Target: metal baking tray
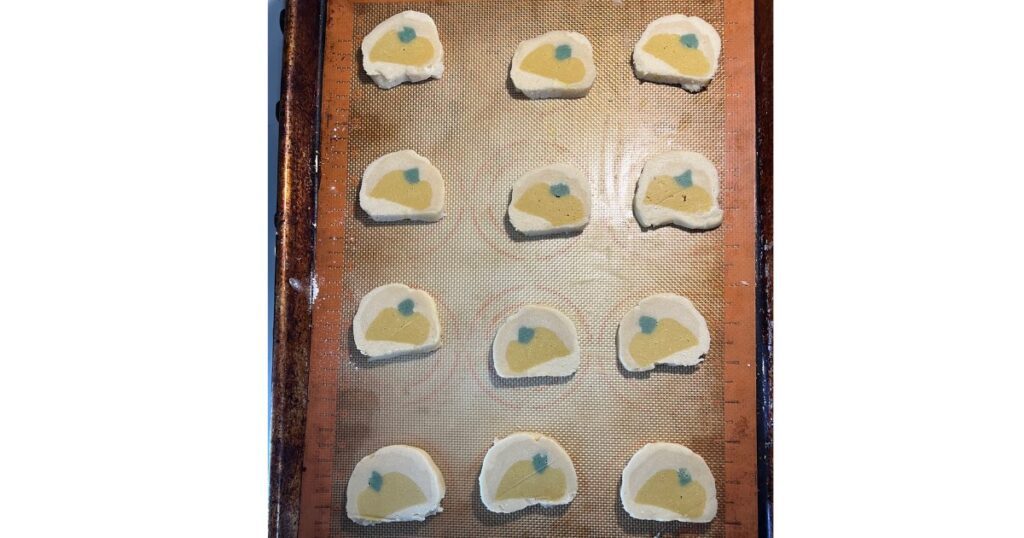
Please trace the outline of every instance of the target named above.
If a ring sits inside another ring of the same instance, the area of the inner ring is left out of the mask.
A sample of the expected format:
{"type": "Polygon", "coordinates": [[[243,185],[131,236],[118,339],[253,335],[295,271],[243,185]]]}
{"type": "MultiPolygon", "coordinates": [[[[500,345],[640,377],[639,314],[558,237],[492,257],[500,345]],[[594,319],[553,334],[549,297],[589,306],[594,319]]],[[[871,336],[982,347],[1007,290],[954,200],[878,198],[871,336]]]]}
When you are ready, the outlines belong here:
{"type": "Polygon", "coordinates": [[[287,29],[275,379],[271,534],[290,536],[484,536],[757,535],[758,521],[756,375],[758,332],[758,193],[756,185],[753,4],[735,1],[553,2],[360,2],[336,0],[303,9],[293,2],[287,29]],[[634,451],[650,441],[679,441],[704,456],[717,479],[719,515],[709,524],[656,523],[631,519],[618,504],[618,474],[634,451]],[[359,527],[344,516],[345,485],[354,463],[378,447],[399,442],[430,451],[449,484],[443,512],[421,523],[359,527]],[[491,440],[520,430],[539,431],[560,440],[574,460],[581,483],[578,497],[564,509],[530,509],[511,515],[491,514],[480,503],[475,478],[491,440]],[[632,190],[647,155],[671,149],[699,150],[716,164],[722,177],[723,226],[698,234],[669,227],[642,232],[631,212],[632,190]],[[701,365],[634,374],[617,366],[614,330],[621,315],[642,298],[657,291],[688,295],[709,322],[713,347],[701,365]],[[354,349],[350,325],[359,297],[377,285],[397,281],[430,291],[437,301],[445,334],[439,351],[412,359],[370,363],[354,349]],[[502,380],[490,368],[489,345],[498,323],[529,302],[552,305],[572,316],[581,333],[582,365],[575,377],[558,380],[502,380]],[[629,61],[632,45],[649,20],[674,12],[699,15],[720,30],[724,44],[719,74],[706,91],[695,94],[635,79],[629,61]],[[431,159],[447,181],[446,217],[437,224],[381,224],[370,221],[358,207],[357,192],[363,168],[378,155],[412,148],[431,159]],[[504,216],[512,181],[527,170],[556,162],[572,162],[590,178],[594,204],[590,225],[579,235],[530,240],[513,231],[504,216]],[[360,70],[358,43],[375,24],[404,8],[427,12],[436,20],[445,48],[446,74],[439,80],[380,91],[360,70]],[[593,42],[599,75],[588,97],[576,100],[527,101],[516,94],[507,81],[507,64],[518,41],[556,28],[580,31],[593,42]],[[294,57],[315,50],[319,63],[294,57]]]}

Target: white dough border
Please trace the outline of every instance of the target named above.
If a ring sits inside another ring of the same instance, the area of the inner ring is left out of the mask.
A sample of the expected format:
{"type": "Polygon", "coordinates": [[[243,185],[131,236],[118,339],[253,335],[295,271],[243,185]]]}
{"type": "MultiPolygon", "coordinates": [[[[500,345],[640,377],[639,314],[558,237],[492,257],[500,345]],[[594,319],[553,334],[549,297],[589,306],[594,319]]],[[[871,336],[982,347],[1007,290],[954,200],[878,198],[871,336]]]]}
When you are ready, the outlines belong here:
{"type": "Polygon", "coordinates": [[[700,363],[710,348],[710,334],[705,319],[697,310],[689,299],[675,294],[656,294],[642,300],[621,319],[618,329],[618,356],[623,367],[630,371],[645,371],[653,369],[659,364],[676,365],[694,365],[700,363]],[[634,360],[629,350],[630,343],[635,335],[641,332],[639,318],[646,315],[657,319],[671,318],[690,330],[697,337],[697,344],[667,356],[648,366],[641,366],[634,360]]]}
{"type": "Polygon", "coordinates": [[[567,164],[554,164],[530,171],[519,178],[513,185],[508,208],[509,221],[516,230],[528,236],[556,234],[577,231],[585,228],[589,221],[592,204],[589,182],[583,172],[574,166],[567,164]],[[567,224],[556,226],[544,218],[524,212],[515,207],[515,203],[529,188],[538,183],[549,185],[564,182],[569,186],[571,194],[579,198],[583,203],[584,215],[580,220],[567,224]]]}
{"type": "Polygon", "coordinates": [[[426,517],[443,511],[440,504],[446,493],[446,487],[442,473],[428,453],[421,449],[406,445],[391,445],[386,446],[363,458],[357,463],[350,476],[346,491],[346,512],[349,519],[361,525],[374,525],[380,523],[403,521],[423,521],[426,517]],[[368,485],[370,476],[375,471],[382,475],[392,472],[400,472],[411,478],[426,496],[426,502],[411,506],[389,515],[386,519],[381,520],[364,518],[358,512],[358,497],[368,485]]]}
{"type": "Polygon", "coordinates": [[[717,170],[712,162],[699,153],[688,151],[670,151],[650,157],[645,164],[637,184],[634,199],[634,213],[641,227],[653,227],[670,224],[689,229],[699,230],[712,229],[720,225],[723,218],[723,212],[718,201],[720,194],[720,182],[717,170]],[[706,190],[712,198],[712,207],[704,213],[686,213],[670,208],[644,202],[650,184],[658,176],[677,176],[688,169],[692,171],[693,184],[706,190]]]}
{"type": "Polygon", "coordinates": [[[389,89],[406,82],[417,82],[431,78],[440,79],[444,70],[444,52],[434,20],[425,13],[409,10],[396,14],[377,25],[372,31],[365,36],[361,44],[363,67],[368,76],[382,89],[389,89]],[[408,26],[414,29],[418,37],[427,38],[433,46],[434,54],[430,61],[424,66],[414,66],[385,62],[370,61],[370,52],[377,41],[387,33],[396,31],[403,26],[408,26]]]}
{"type": "Polygon", "coordinates": [[[637,78],[654,82],[677,85],[691,92],[699,91],[708,85],[717,71],[722,44],[720,35],[714,27],[699,17],[674,14],[661,17],[649,23],[635,45],[632,58],[637,78]],[[710,71],[700,76],[685,76],[666,62],[643,50],[643,46],[652,36],[664,33],[679,34],[692,31],[697,37],[700,50],[704,51],[710,65],[710,71]]]}
{"type": "Polygon", "coordinates": [[[579,339],[575,325],[572,320],[556,309],[541,305],[527,305],[507,318],[497,330],[492,345],[492,358],[496,373],[503,378],[539,377],[544,376],[568,376],[576,372],[580,363],[579,339]],[[570,349],[569,355],[553,359],[530,368],[523,372],[515,372],[510,369],[506,357],[506,351],[509,343],[518,340],[518,330],[522,326],[549,328],[570,349]]]}
{"type": "Polygon", "coordinates": [[[438,348],[440,344],[441,328],[436,304],[432,296],[425,291],[414,289],[398,282],[378,287],[366,294],[360,301],[353,323],[353,334],[357,349],[372,360],[389,358],[405,354],[430,351],[438,348]],[[414,310],[427,318],[430,324],[430,329],[427,340],[421,345],[414,345],[402,342],[371,340],[366,339],[366,332],[372,322],[382,310],[394,307],[407,297],[415,302],[414,310]]]}
{"type": "Polygon", "coordinates": [[[402,150],[383,155],[369,164],[364,171],[359,192],[360,207],[374,220],[380,222],[391,222],[401,220],[408,220],[426,222],[436,222],[444,216],[445,185],[440,172],[427,158],[412,150],[402,150]],[[430,184],[432,192],[430,204],[426,208],[421,210],[403,205],[386,199],[371,196],[370,193],[384,175],[392,171],[416,167],[420,169],[420,180],[430,184]]]}
{"type": "Polygon", "coordinates": [[[533,505],[551,506],[567,504],[575,498],[578,488],[577,475],[571,459],[564,449],[554,439],[538,433],[528,432],[518,432],[501,439],[495,439],[493,446],[489,449],[484,458],[479,479],[481,500],[488,510],[497,513],[511,513],[533,505]],[[562,498],[552,501],[524,498],[505,499],[500,501],[495,498],[497,488],[504,474],[511,465],[518,461],[531,458],[539,451],[544,451],[548,457],[548,467],[562,470],[566,480],[566,493],[562,498]]]}
{"type": "Polygon", "coordinates": [[[672,443],[659,442],[645,445],[632,456],[623,471],[620,489],[620,500],[625,510],[633,517],[637,519],[661,521],[708,522],[714,518],[717,512],[717,493],[715,481],[710,469],[703,458],[685,446],[672,443]],[[633,502],[636,495],[651,476],[660,471],[685,467],[692,478],[704,487],[707,497],[704,511],[700,517],[691,520],[675,512],[657,506],[633,502]]]}
{"type": "Polygon", "coordinates": [[[588,95],[596,76],[596,68],[593,57],[593,46],[587,37],[576,32],[566,31],[551,31],[534,38],[525,40],[519,43],[512,59],[510,70],[510,76],[515,87],[529,99],[566,98],[578,98],[588,95]],[[584,78],[578,82],[570,84],[522,70],[520,67],[526,56],[540,46],[546,44],[569,44],[572,48],[574,57],[579,58],[584,66],[584,78]]]}

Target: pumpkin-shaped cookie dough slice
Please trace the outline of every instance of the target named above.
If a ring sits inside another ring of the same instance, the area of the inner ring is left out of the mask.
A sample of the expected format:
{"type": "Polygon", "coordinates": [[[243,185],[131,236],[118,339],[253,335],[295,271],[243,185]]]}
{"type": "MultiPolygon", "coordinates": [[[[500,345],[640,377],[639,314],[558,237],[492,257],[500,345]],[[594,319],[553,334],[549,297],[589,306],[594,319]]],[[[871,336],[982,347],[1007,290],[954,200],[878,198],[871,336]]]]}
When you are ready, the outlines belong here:
{"type": "Polygon", "coordinates": [[[699,91],[709,83],[715,75],[721,50],[721,39],[717,31],[708,23],[699,17],[676,14],[658,18],[649,24],[635,45],[633,53],[633,62],[636,75],[639,79],[662,83],[678,85],[691,92],[699,91]]]}
{"type": "Polygon", "coordinates": [[[438,169],[426,158],[411,150],[404,150],[383,155],[368,165],[364,172],[359,194],[360,206],[373,220],[382,222],[406,220],[433,222],[442,218],[445,194],[444,182],[438,169]]]}
{"type": "Polygon", "coordinates": [[[510,67],[510,76],[516,88],[530,99],[561,98],[575,98],[585,96],[589,91],[596,75],[592,45],[586,37],[576,32],[560,31],[552,31],[535,38],[523,41],[518,45],[510,67]]]}
{"type": "Polygon", "coordinates": [[[669,224],[691,229],[710,229],[719,226],[722,221],[723,213],[718,203],[720,187],[716,167],[700,153],[680,151],[671,151],[651,157],[645,164],[638,183],[634,199],[634,212],[641,227],[651,227],[669,224]]]}
{"type": "Polygon", "coordinates": [[[568,504],[577,494],[577,476],[572,462],[565,450],[553,439],[538,433],[520,432],[496,441],[485,455],[479,479],[481,499],[488,510],[498,513],[511,513],[533,505],[549,506],[568,504]]]}
{"type": "Polygon", "coordinates": [[[381,286],[369,292],[361,299],[353,323],[353,333],[356,345],[360,352],[372,359],[382,359],[410,353],[430,351],[437,348],[440,342],[441,328],[434,299],[428,293],[401,284],[395,283],[381,286]]]}
{"type": "Polygon", "coordinates": [[[634,454],[623,471],[620,492],[620,496],[623,507],[633,518],[660,521],[709,522],[715,517],[717,510],[716,486],[713,475],[703,458],[684,446],[676,444],[659,442],[646,445],[634,454]]]}
{"type": "Polygon", "coordinates": [[[503,378],[554,376],[566,376],[574,374],[579,367],[580,353],[577,332],[574,323],[561,312],[545,306],[528,305],[509,317],[499,328],[493,341],[492,356],[496,373],[503,378]]]}
{"type": "Polygon", "coordinates": [[[404,11],[389,18],[378,25],[364,37],[361,46],[364,70],[380,88],[388,89],[405,82],[416,82],[431,78],[441,78],[444,69],[443,58],[443,50],[434,21],[428,14],[414,11],[404,11]]]}
{"type": "Polygon", "coordinates": [[[554,234],[580,230],[586,226],[589,221],[591,201],[588,181],[581,171],[570,165],[564,164],[556,164],[528,172],[514,183],[508,210],[509,220],[516,230],[526,235],[537,235],[554,234]]]}
{"type": "Polygon", "coordinates": [[[347,488],[346,513],[351,520],[362,525],[372,525],[380,523],[406,521],[423,521],[426,517],[443,511],[440,504],[445,495],[445,484],[442,474],[428,453],[418,448],[405,445],[390,445],[382,448],[360,460],[352,471],[347,488]]]}
{"type": "Polygon", "coordinates": [[[618,357],[623,367],[630,371],[644,371],[653,369],[657,364],[680,365],[694,365],[702,361],[710,346],[710,334],[705,320],[688,299],[674,294],[657,294],[645,298],[622,318],[618,328],[618,357]]]}

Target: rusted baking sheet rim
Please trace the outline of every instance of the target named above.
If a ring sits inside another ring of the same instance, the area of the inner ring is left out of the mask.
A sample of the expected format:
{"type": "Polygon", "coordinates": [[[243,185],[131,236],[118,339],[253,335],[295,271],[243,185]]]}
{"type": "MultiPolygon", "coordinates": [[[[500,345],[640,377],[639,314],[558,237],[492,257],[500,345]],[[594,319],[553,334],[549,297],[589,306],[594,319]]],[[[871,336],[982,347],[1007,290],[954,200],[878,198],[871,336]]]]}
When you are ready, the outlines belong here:
{"type": "MultiPolygon", "coordinates": [[[[314,255],[321,91],[326,0],[289,0],[282,17],[284,40],[281,103],[278,109],[280,124],[278,211],[275,218],[278,235],[275,280],[272,427],[268,537],[297,537],[305,431],[311,326],[310,285],[314,255]]],[[[755,0],[755,25],[757,156],[757,398],[759,535],[771,537],[772,477],[772,349],[771,344],[772,268],[772,0],[755,0]]]]}
{"type": "Polygon", "coordinates": [[[773,354],[772,340],[773,300],[772,272],[773,254],[773,6],[773,0],[756,0],[754,17],[755,37],[755,96],[757,172],[757,285],[756,296],[757,318],[757,379],[758,515],[760,536],[771,538],[773,534],[773,394],[772,374],[773,354]]]}
{"type": "Polygon", "coordinates": [[[289,0],[281,18],[284,41],[281,99],[277,109],[280,126],[278,207],[275,219],[277,231],[277,261],[275,273],[275,287],[272,386],[272,422],[268,532],[269,537],[292,537],[297,536],[306,417],[308,375],[312,313],[310,284],[314,257],[318,153],[323,49],[326,0],[289,0]]]}

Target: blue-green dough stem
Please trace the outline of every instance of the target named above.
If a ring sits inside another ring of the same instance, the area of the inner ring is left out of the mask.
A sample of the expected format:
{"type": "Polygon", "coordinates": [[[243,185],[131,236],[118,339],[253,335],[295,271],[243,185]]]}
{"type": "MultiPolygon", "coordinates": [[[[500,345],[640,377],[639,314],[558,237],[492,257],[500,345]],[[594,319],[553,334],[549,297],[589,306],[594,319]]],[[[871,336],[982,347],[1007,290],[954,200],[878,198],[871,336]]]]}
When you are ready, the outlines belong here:
{"type": "Polygon", "coordinates": [[[677,472],[680,484],[684,486],[688,484],[692,481],[692,477],[688,471],[683,468],[679,468],[677,472]]]}
{"type": "Polygon", "coordinates": [[[542,453],[537,453],[532,457],[532,462],[534,469],[538,474],[542,474],[548,467],[548,458],[546,454],[542,453]]]}
{"type": "Polygon", "coordinates": [[[642,332],[645,334],[650,334],[656,329],[657,325],[657,321],[655,318],[648,316],[641,316],[639,320],[639,324],[642,332]]]}
{"type": "Polygon", "coordinates": [[[674,176],[674,179],[678,185],[684,188],[688,188],[693,185],[692,176],[692,170],[687,170],[681,174],[674,176]]]}
{"type": "Polygon", "coordinates": [[[377,471],[373,471],[368,482],[369,486],[375,491],[379,492],[383,485],[383,477],[377,471]]]}
{"type": "Polygon", "coordinates": [[[398,36],[399,40],[403,43],[409,43],[413,41],[417,36],[415,31],[412,27],[405,26],[398,32],[398,36]]]}
{"type": "Polygon", "coordinates": [[[560,198],[569,194],[570,190],[567,184],[563,183],[555,183],[557,184],[552,184],[549,188],[550,193],[557,198],[560,198]]]}
{"type": "Polygon", "coordinates": [[[399,312],[404,316],[408,316],[413,315],[415,303],[410,299],[405,299],[399,303],[398,308],[399,312]]]}

